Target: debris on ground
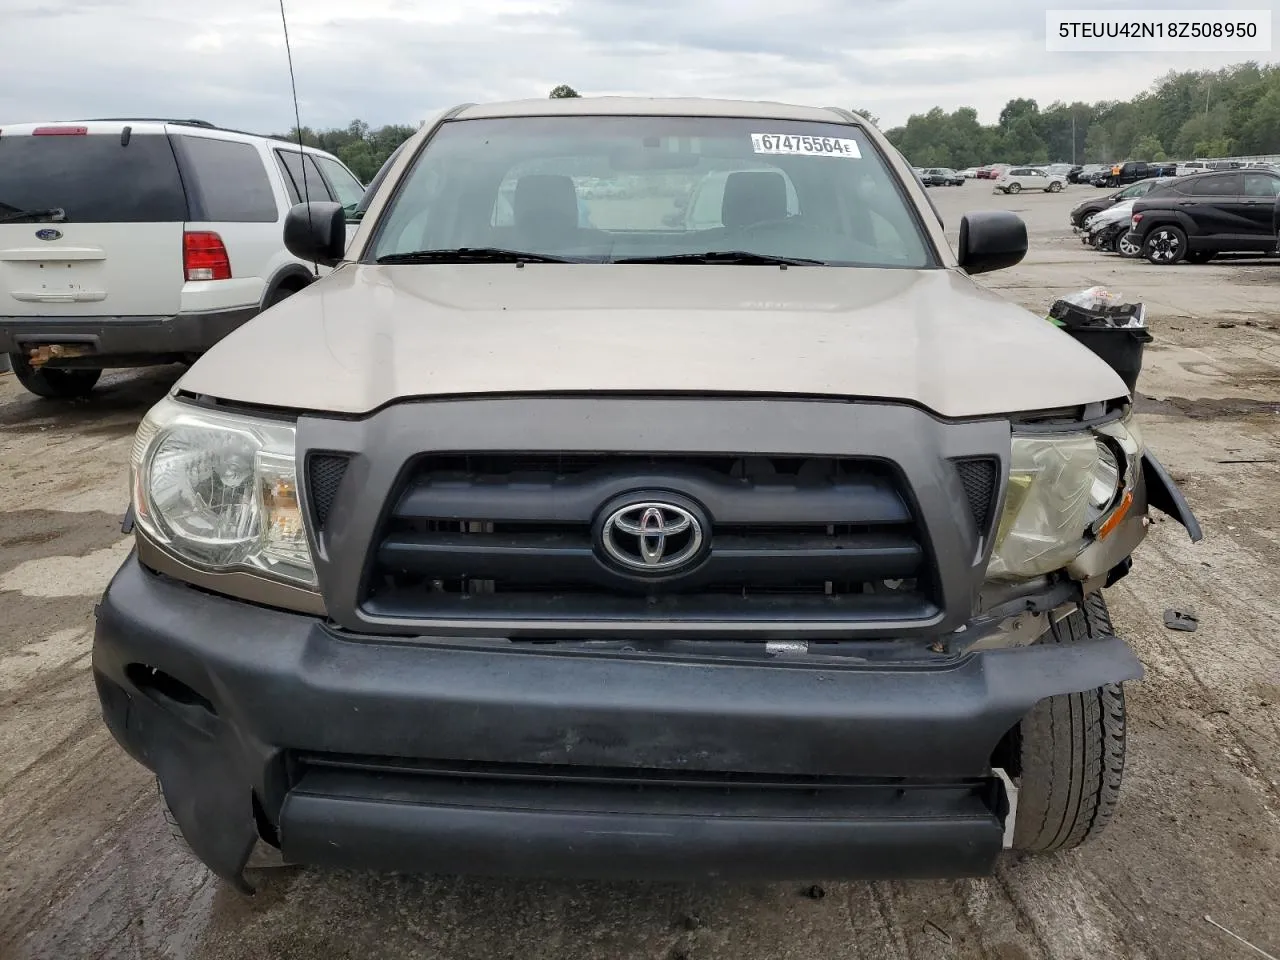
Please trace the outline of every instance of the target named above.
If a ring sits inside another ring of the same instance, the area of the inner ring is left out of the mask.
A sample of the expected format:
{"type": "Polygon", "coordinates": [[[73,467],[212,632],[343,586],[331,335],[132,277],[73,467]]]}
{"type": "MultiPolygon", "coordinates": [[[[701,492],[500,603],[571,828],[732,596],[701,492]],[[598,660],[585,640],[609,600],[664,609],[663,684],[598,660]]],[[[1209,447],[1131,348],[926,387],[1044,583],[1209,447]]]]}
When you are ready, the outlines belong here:
{"type": "Polygon", "coordinates": [[[1194,632],[1198,627],[1198,619],[1194,611],[1187,609],[1168,608],[1164,613],[1164,622],[1167,629],[1188,632],[1194,632]]]}

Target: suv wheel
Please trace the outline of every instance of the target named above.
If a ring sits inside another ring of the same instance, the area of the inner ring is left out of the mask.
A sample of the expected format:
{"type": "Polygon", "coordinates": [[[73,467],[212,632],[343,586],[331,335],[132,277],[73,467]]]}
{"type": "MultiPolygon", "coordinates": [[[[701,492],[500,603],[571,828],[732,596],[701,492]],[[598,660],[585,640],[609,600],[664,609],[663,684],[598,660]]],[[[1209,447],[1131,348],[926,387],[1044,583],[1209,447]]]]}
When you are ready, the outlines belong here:
{"type": "MultiPolygon", "coordinates": [[[[1012,761],[1018,765],[1019,789],[1013,845],[1019,851],[1041,853],[1073,848],[1100,832],[1112,817],[1119,794],[1124,765],[1126,718],[1122,685],[1110,684],[1084,692],[1054,696],[1038,703],[1013,733],[1012,761]]],[[[1106,602],[1096,591],[1075,611],[1057,623],[1037,643],[1072,643],[1097,635],[1111,635],[1112,629],[1106,602]]]]}
{"type": "Polygon", "coordinates": [[[1021,185],[1016,181],[1009,184],[1006,189],[1006,193],[1011,193],[1015,194],[1019,193],[1021,189],[1021,185]]]}
{"type": "Polygon", "coordinates": [[[11,367],[18,381],[30,392],[40,397],[52,399],[66,399],[82,397],[89,394],[101,376],[102,370],[69,370],[32,367],[23,354],[10,352],[9,359],[11,367]]]}
{"type": "Polygon", "coordinates": [[[1151,263],[1161,265],[1173,264],[1182,260],[1186,254],[1187,239],[1185,233],[1177,226],[1159,226],[1150,231],[1144,243],[1143,254],[1151,263]]]}
{"type": "Polygon", "coordinates": [[[1062,189],[1062,183],[1059,181],[1053,181],[1047,188],[1049,192],[1054,193],[1060,192],[1062,189]]]}

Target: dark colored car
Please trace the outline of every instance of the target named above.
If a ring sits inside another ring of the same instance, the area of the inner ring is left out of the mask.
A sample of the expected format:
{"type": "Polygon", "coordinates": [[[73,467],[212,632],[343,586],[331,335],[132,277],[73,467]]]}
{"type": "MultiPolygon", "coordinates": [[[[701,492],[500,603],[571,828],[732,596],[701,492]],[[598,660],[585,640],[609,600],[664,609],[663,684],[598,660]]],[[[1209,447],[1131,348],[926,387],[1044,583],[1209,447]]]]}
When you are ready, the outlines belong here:
{"type": "Polygon", "coordinates": [[[1079,228],[1091,217],[1125,200],[1137,199],[1144,196],[1158,184],[1168,182],[1168,178],[1155,178],[1140,181],[1120,190],[1100,198],[1096,197],[1082,202],[1072,209],[1069,216],[1073,227],[1079,228]]]}
{"type": "Polygon", "coordinates": [[[1128,240],[1141,248],[1142,254],[1152,263],[1164,265],[1186,260],[1196,263],[1206,262],[1218,253],[1233,252],[1269,254],[1276,250],[1276,214],[1280,189],[1280,174],[1260,169],[1215,172],[1178,178],[1169,189],[1136,203],[1128,240]]]}
{"type": "Polygon", "coordinates": [[[1073,165],[1066,175],[1067,179],[1069,183],[1076,184],[1081,182],[1080,178],[1085,168],[1083,165],[1073,165]]]}
{"type": "Polygon", "coordinates": [[[964,186],[965,178],[956,171],[950,168],[927,168],[921,171],[921,180],[927,186],[964,186]]]}
{"type": "Polygon", "coordinates": [[[1134,183],[1144,179],[1166,175],[1162,172],[1165,166],[1144,161],[1126,161],[1120,164],[1115,164],[1103,175],[1093,180],[1094,186],[1119,187],[1134,183]]]}

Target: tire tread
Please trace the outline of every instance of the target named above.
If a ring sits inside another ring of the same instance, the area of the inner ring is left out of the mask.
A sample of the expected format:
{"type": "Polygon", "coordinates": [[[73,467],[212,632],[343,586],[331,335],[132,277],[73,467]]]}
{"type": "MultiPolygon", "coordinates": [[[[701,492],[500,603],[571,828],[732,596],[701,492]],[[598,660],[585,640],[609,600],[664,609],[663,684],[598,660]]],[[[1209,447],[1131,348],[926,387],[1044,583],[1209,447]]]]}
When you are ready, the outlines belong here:
{"type": "MultiPolygon", "coordinates": [[[[1125,745],[1125,713],[1123,691],[1120,684],[1108,684],[1092,690],[1048,698],[1037,705],[1023,721],[1019,739],[1023,771],[1014,846],[1030,852],[1048,852],[1076,847],[1104,828],[1111,819],[1117,805],[1123,773],[1125,745]]],[[[1113,633],[1109,614],[1101,594],[1096,592],[1085,599],[1083,607],[1052,626],[1041,642],[1073,643],[1091,636],[1113,633]]]]}

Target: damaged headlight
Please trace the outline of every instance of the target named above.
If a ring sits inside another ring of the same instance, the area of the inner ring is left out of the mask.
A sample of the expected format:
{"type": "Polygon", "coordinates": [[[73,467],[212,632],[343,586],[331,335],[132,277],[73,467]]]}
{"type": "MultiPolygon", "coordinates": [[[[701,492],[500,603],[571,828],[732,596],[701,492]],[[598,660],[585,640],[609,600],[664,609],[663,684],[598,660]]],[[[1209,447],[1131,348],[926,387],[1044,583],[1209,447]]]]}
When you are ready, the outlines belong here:
{"type": "Polygon", "coordinates": [[[1103,538],[1123,519],[1132,501],[1132,487],[1141,450],[1141,438],[1129,421],[1112,423],[1095,431],[1063,435],[1013,435],[1010,466],[1004,509],[998,525],[987,576],[999,579],[1019,579],[1046,574],[1066,566],[1086,548],[1090,537],[1103,538]]]}
{"type": "Polygon", "coordinates": [[[295,428],[293,423],[205,411],[166,398],[149,411],[136,433],[130,465],[134,516],[145,535],[173,555],[210,572],[246,571],[310,588],[317,582],[299,501],[295,454],[295,428]]]}

